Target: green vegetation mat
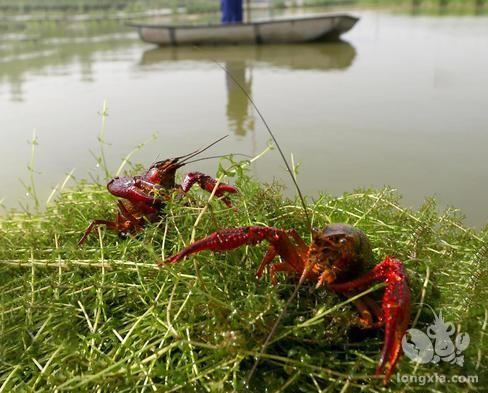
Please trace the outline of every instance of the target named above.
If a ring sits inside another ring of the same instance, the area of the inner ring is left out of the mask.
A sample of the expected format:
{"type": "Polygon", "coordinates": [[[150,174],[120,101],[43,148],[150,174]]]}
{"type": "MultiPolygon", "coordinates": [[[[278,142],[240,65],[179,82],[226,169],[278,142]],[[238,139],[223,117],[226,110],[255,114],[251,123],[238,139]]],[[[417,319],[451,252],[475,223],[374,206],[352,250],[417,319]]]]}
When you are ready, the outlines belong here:
{"type": "MultiPolygon", "coordinates": [[[[81,249],[76,245],[91,218],[113,218],[116,210],[115,200],[102,185],[81,184],[63,193],[43,213],[13,213],[0,219],[0,391],[63,391],[67,390],[96,392],[163,391],[244,391],[246,379],[271,328],[294,289],[297,280],[280,276],[280,284],[272,286],[266,276],[260,282],[253,276],[267,245],[244,247],[228,253],[215,254],[204,252],[175,265],[159,269],[155,263],[179,250],[192,239],[192,231],[198,239],[220,228],[250,225],[269,225],[287,229],[294,228],[308,241],[305,218],[300,203],[284,198],[280,185],[262,185],[240,170],[233,180],[241,191],[233,199],[238,212],[229,209],[200,190],[192,190],[187,198],[168,202],[162,222],[148,225],[143,234],[124,240],[104,229],[94,233],[81,249]]],[[[477,231],[463,227],[459,213],[451,208],[441,213],[432,199],[416,211],[401,207],[399,195],[391,188],[378,191],[362,190],[336,197],[324,195],[309,204],[314,226],[320,227],[330,222],[347,222],[364,230],[371,239],[378,262],[386,255],[394,255],[405,262],[411,280],[414,326],[424,332],[435,318],[430,307],[447,321],[453,322],[458,332],[468,332],[471,338],[463,366],[446,363],[417,365],[403,355],[397,370],[400,375],[477,375],[479,383],[402,382],[395,373],[386,388],[373,376],[383,342],[383,330],[364,331],[357,326],[355,309],[346,299],[323,288],[316,291],[312,282],[304,284],[288,308],[249,385],[249,391],[331,392],[336,391],[464,391],[481,389],[487,385],[487,245],[488,228],[477,231]]]]}

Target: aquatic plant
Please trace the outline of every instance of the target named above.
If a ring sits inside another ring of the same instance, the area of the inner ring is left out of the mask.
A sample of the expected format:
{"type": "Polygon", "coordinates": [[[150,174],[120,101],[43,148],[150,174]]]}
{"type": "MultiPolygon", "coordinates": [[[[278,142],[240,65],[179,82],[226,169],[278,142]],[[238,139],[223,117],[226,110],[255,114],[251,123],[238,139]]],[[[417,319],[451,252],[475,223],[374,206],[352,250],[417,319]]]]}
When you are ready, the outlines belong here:
{"type": "MultiPolygon", "coordinates": [[[[297,229],[306,239],[308,230],[300,202],[283,197],[283,188],[278,184],[263,185],[248,175],[246,162],[237,163],[230,158],[222,163],[218,176],[231,175],[241,192],[234,200],[238,211],[229,210],[197,189],[190,192],[191,202],[169,201],[164,219],[148,226],[142,234],[125,240],[119,239],[116,234],[102,229],[80,249],[76,244],[91,217],[113,217],[115,204],[103,185],[81,183],[63,193],[42,212],[11,213],[0,219],[0,391],[149,391],[153,390],[242,391],[248,374],[272,325],[295,287],[296,281],[280,277],[282,282],[274,288],[266,278],[259,282],[253,276],[264,247],[244,248],[223,254],[202,253],[185,262],[163,269],[157,268],[156,262],[179,250],[193,238],[202,236],[223,227],[257,224],[297,229]]],[[[461,214],[455,209],[440,211],[432,198],[417,210],[402,208],[399,193],[387,187],[381,190],[359,190],[336,197],[323,193],[317,200],[306,199],[314,226],[321,226],[329,222],[345,222],[358,226],[370,236],[376,256],[394,255],[406,262],[413,290],[413,326],[424,331],[434,319],[430,308],[442,313],[444,320],[454,323],[458,332],[468,332],[472,343],[464,353],[464,365],[440,364],[417,365],[404,356],[398,368],[399,375],[477,375],[478,384],[404,383],[393,376],[387,391],[460,391],[486,386],[488,303],[487,248],[488,228],[477,230],[463,227],[461,214]]],[[[250,391],[301,391],[306,392],[360,390],[370,392],[386,389],[373,376],[382,343],[382,331],[362,331],[356,325],[356,310],[344,298],[324,289],[318,290],[306,283],[288,309],[261,361],[249,387],[250,391]]]]}

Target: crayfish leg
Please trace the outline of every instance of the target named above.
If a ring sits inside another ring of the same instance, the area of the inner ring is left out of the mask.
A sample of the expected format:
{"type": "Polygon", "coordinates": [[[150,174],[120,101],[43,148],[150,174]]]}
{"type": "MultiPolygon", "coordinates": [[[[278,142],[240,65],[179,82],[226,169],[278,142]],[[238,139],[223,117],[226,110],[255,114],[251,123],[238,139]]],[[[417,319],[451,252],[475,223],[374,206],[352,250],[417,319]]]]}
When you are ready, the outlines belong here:
{"type": "Polygon", "coordinates": [[[119,211],[116,217],[115,221],[100,220],[96,220],[92,221],[86,230],[83,236],[78,243],[78,246],[81,246],[86,240],[90,234],[97,226],[101,225],[105,225],[107,229],[117,231],[121,234],[127,234],[133,230],[139,231],[142,230],[142,225],[141,220],[137,219],[128,209],[121,200],[117,201],[119,211]]]}
{"type": "Polygon", "coordinates": [[[296,275],[297,273],[296,269],[293,266],[286,262],[282,262],[280,263],[276,263],[270,266],[270,279],[273,285],[277,285],[276,273],[281,272],[285,272],[288,274],[292,274],[296,275]]]}
{"type": "MultiPolygon", "coordinates": [[[[368,306],[363,299],[356,299],[352,301],[354,305],[357,309],[360,315],[359,317],[359,321],[364,328],[369,328],[373,327],[373,318],[372,313],[368,306]]],[[[353,294],[347,294],[347,297],[352,297],[355,295],[353,294]]]]}
{"type": "Polygon", "coordinates": [[[96,227],[100,225],[104,225],[109,229],[116,230],[118,227],[116,222],[104,220],[93,220],[87,228],[83,236],[80,240],[77,245],[80,246],[84,243],[90,234],[96,227]]]}
{"type": "Polygon", "coordinates": [[[277,285],[276,273],[280,272],[284,272],[296,275],[297,273],[296,269],[290,264],[286,262],[276,263],[273,264],[273,262],[278,253],[273,245],[270,245],[260,264],[255,276],[260,279],[266,266],[270,265],[269,272],[270,280],[273,285],[277,285]]]}
{"type": "Polygon", "coordinates": [[[271,264],[277,255],[278,255],[276,250],[273,245],[270,245],[267,250],[256,272],[256,276],[259,280],[262,276],[263,272],[267,265],[271,264]]]}
{"type": "MultiPolygon", "coordinates": [[[[359,319],[360,326],[366,329],[377,328],[384,326],[384,321],[383,312],[375,300],[371,298],[367,295],[362,297],[354,300],[352,302],[356,308],[360,315],[359,319]]],[[[351,298],[357,295],[356,291],[344,294],[349,298],[351,298]]]]}
{"type": "Polygon", "coordinates": [[[384,326],[384,318],[383,311],[376,301],[367,295],[362,298],[362,299],[374,316],[376,320],[372,327],[379,327],[384,326]]]}
{"type": "Polygon", "coordinates": [[[134,228],[138,231],[143,229],[141,222],[141,220],[134,216],[128,209],[121,200],[118,200],[119,213],[116,220],[118,228],[122,228],[126,227],[126,229],[134,228]]]}
{"type": "Polygon", "coordinates": [[[308,246],[295,229],[289,229],[288,233],[295,241],[297,248],[298,253],[299,253],[301,258],[304,259],[306,258],[309,247],[308,246]]]}

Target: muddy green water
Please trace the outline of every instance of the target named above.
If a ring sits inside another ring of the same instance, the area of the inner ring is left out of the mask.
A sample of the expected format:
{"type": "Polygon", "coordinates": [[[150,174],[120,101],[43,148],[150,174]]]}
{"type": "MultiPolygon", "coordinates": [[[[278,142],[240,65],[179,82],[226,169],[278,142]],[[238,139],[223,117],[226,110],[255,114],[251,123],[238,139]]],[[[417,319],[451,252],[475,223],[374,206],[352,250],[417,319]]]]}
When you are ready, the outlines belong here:
{"type": "MultiPolygon", "coordinates": [[[[246,86],[279,139],[284,150],[300,162],[299,181],[304,193],[315,195],[321,190],[337,194],[360,187],[378,187],[389,185],[399,189],[406,205],[417,206],[429,195],[436,195],[443,206],[453,205],[464,210],[469,225],[481,226],[488,221],[488,17],[480,15],[422,15],[384,10],[347,10],[361,19],[354,29],[343,37],[344,42],[285,46],[158,49],[140,42],[135,34],[116,23],[91,23],[84,25],[38,25],[24,29],[20,26],[14,30],[0,24],[0,174],[2,181],[0,196],[7,207],[15,207],[27,197],[19,179],[27,180],[30,149],[28,142],[35,128],[39,139],[35,163],[37,187],[41,200],[45,200],[54,186],[74,167],[77,180],[101,174],[90,151],[97,152],[102,102],[107,99],[109,111],[105,130],[107,162],[112,171],[118,167],[123,156],[157,132],[158,138],[132,157],[132,161],[150,164],[154,159],[184,154],[228,132],[231,137],[214,149],[215,153],[237,152],[253,154],[263,149],[269,139],[262,124],[242,94],[212,59],[224,64],[246,86]]],[[[290,184],[277,153],[273,151],[257,163],[253,169],[265,182],[277,177],[290,184]]],[[[215,162],[195,163],[192,168],[214,173],[215,162]]]]}

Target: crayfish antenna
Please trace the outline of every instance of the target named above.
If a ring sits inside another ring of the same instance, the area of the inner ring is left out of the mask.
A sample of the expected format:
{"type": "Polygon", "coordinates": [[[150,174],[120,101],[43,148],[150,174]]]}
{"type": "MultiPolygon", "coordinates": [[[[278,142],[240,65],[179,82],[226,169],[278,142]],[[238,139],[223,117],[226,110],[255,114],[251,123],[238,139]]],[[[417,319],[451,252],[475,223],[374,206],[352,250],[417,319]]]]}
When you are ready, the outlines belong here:
{"type": "Polygon", "coordinates": [[[308,226],[311,232],[311,222],[305,200],[297,181],[293,172],[284,154],[282,149],[270,127],[259,109],[251,96],[238,80],[234,76],[225,66],[212,59],[212,61],[226,73],[229,77],[243,93],[249,101],[258,114],[268,132],[277,148],[291,177],[298,194],[300,200],[304,211],[308,226]]]}
{"type": "Polygon", "coordinates": [[[196,159],[191,161],[186,161],[185,159],[185,165],[205,160],[220,158],[226,157],[229,156],[242,156],[246,158],[252,158],[252,156],[246,154],[240,153],[227,153],[229,154],[222,155],[218,155],[205,157],[196,159]]]}
{"type": "MultiPolygon", "coordinates": [[[[277,148],[292,179],[302,205],[307,223],[310,232],[312,232],[312,225],[304,197],[293,172],[275,136],[267,122],[251,96],[243,86],[225,66],[212,59],[213,62],[226,73],[229,77],[242,92],[256,111],[277,148]]],[[[260,358],[265,352],[269,343],[286,312],[288,307],[296,296],[305,279],[306,275],[302,275],[293,292],[288,299],[282,311],[275,322],[262,347],[258,357],[257,357],[251,370],[248,375],[246,383],[249,384],[258,366],[260,358]]],[[[201,48],[193,46],[198,50],[201,48]]]]}
{"type": "Polygon", "coordinates": [[[178,160],[183,159],[182,164],[186,162],[192,158],[198,155],[207,150],[229,136],[230,135],[224,135],[224,136],[218,139],[207,146],[203,148],[199,149],[196,150],[192,152],[182,156],[176,157],[175,160],[178,160]]]}

